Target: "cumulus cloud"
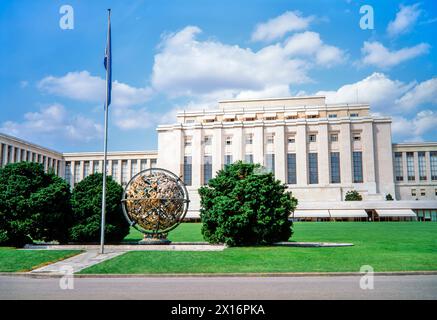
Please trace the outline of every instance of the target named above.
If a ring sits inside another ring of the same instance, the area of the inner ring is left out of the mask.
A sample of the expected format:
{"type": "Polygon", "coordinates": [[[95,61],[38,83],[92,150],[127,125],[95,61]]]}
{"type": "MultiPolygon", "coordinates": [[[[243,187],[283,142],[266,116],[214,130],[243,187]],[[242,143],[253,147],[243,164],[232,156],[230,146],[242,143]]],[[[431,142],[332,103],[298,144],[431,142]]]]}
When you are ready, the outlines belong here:
{"type": "Polygon", "coordinates": [[[31,112],[25,113],[23,121],[7,121],[2,123],[0,129],[2,132],[25,139],[29,139],[32,141],[36,139],[45,143],[47,142],[51,143],[55,139],[61,139],[73,142],[89,142],[102,136],[102,126],[88,118],[79,114],[71,114],[62,104],[53,104],[43,108],[37,112],[31,112]]]}
{"type": "Polygon", "coordinates": [[[241,95],[253,95],[262,96],[271,92],[290,93],[286,87],[294,84],[307,83],[312,81],[308,74],[309,70],[317,66],[328,66],[340,62],[344,57],[343,52],[338,48],[324,44],[318,33],[306,33],[293,36],[285,41],[266,46],[257,51],[247,48],[242,48],[236,45],[229,45],[213,40],[200,41],[196,38],[201,31],[198,27],[190,26],[178,32],[166,36],[159,47],[159,51],[155,56],[152,78],[152,85],[155,90],[174,97],[181,96],[193,96],[217,94],[231,98],[241,95]],[[296,37],[308,38],[312,40],[311,52],[304,54],[295,47],[299,45],[296,37]]]}
{"type": "MultiPolygon", "coordinates": [[[[43,91],[52,94],[80,101],[89,102],[99,102],[104,103],[106,86],[106,80],[96,76],[92,76],[88,71],[81,71],[79,72],[70,72],[63,76],[58,77],[52,76],[48,76],[39,81],[38,88],[43,91]]],[[[152,93],[151,88],[137,88],[117,81],[113,81],[112,98],[112,104],[116,106],[120,106],[124,107],[143,103],[149,99],[152,93]]]]}
{"type": "Polygon", "coordinates": [[[437,122],[437,113],[432,110],[423,110],[418,113],[411,119],[404,117],[400,116],[396,116],[392,118],[392,130],[394,141],[405,142],[419,142],[424,140],[422,135],[435,131],[435,127],[437,122]]]}
{"type": "Polygon", "coordinates": [[[395,51],[391,51],[379,42],[369,42],[365,41],[363,47],[361,50],[363,55],[362,64],[375,66],[381,68],[389,68],[397,65],[401,63],[414,58],[428,53],[430,48],[429,44],[421,43],[415,46],[411,47],[403,48],[399,50],[395,51]]]}
{"type": "Polygon", "coordinates": [[[277,17],[271,19],[266,22],[258,24],[253,32],[251,37],[252,41],[270,41],[281,38],[287,33],[293,31],[305,30],[309,27],[310,23],[314,20],[313,16],[304,17],[301,12],[297,11],[288,11],[277,17]]]}
{"type": "Polygon", "coordinates": [[[432,78],[421,83],[415,86],[412,90],[408,92],[403,96],[396,100],[396,104],[400,106],[403,109],[408,109],[412,106],[416,106],[421,104],[425,104],[427,103],[437,105],[437,78],[432,78]]]}
{"type": "Polygon", "coordinates": [[[388,34],[393,37],[402,34],[406,33],[410,31],[417,21],[422,11],[419,8],[419,3],[408,6],[400,5],[400,9],[396,15],[395,20],[389,22],[387,29],[388,34]]]}

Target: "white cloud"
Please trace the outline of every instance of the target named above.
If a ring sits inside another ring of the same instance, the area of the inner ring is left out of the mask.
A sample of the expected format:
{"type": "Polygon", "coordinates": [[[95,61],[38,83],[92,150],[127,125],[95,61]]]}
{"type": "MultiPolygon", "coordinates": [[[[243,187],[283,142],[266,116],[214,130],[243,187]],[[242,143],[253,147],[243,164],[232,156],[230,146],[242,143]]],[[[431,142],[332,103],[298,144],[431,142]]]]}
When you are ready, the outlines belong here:
{"type": "Polygon", "coordinates": [[[401,116],[397,116],[392,118],[392,130],[394,141],[415,142],[419,142],[424,140],[422,135],[435,131],[435,127],[437,122],[437,113],[432,110],[423,110],[418,113],[414,118],[410,119],[401,116]]]}
{"type": "MultiPolygon", "coordinates": [[[[92,76],[88,71],[81,71],[79,72],[70,72],[65,75],[60,77],[48,76],[39,81],[38,88],[43,91],[52,94],[80,101],[89,102],[99,102],[104,103],[105,92],[106,88],[106,80],[96,76],[92,76]]],[[[136,88],[117,81],[113,81],[112,94],[112,104],[116,106],[120,106],[124,107],[143,103],[149,99],[152,93],[150,88],[136,88]]]]}
{"type": "Polygon", "coordinates": [[[340,49],[336,47],[324,44],[320,37],[319,33],[307,31],[305,32],[296,34],[287,39],[284,46],[284,51],[288,54],[294,56],[312,56],[315,62],[320,65],[329,66],[343,62],[345,59],[345,53],[340,49]]]}
{"type": "Polygon", "coordinates": [[[403,62],[428,53],[430,48],[429,44],[421,43],[415,46],[401,49],[396,51],[391,51],[378,42],[364,42],[363,48],[361,49],[364,56],[362,62],[367,65],[371,65],[376,66],[382,68],[389,68],[399,64],[403,62]]]}
{"type": "Polygon", "coordinates": [[[338,48],[324,44],[317,33],[311,32],[295,35],[285,41],[266,46],[257,51],[247,48],[242,48],[236,45],[228,45],[215,40],[197,41],[197,36],[201,31],[198,27],[190,26],[178,32],[165,37],[159,47],[159,51],[155,56],[152,79],[152,86],[156,91],[164,93],[172,97],[186,96],[195,97],[220,94],[222,97],[231,98],[239,96],[263,96],[270,93],[289,93],[288,86],[295,84],[307,83],[312,81],[308,75],[309,69],[322,66],[327,67],[340,62],[344,59],[344,53],[338,48]],[[309,45],[311,50],[304,54],[296,47],[300,45],[299,38],[306,38],[314,42],[309,45]]]}
{"type": "Polygon", "coordinates": [[[437,78],[432,78],[421,83],[415,86],[414,88],[398,99],[396,100],[396,104],[400,106],[403,109],[409,109],[413,106],[415,106],[428,103],[436,105],[437,103],[437,78]]]}
{"type": "Polygon", "coordinates": [[[24,120],[20,122],[16,121],[7,121],[1,124],[0,131],[4,132],[8,134],[26,139],[32,140],[36,139],[43,142],[52,142],[56,139],[66,140],[73,142],[88,142],[101,137],[102,131],[102,126],[94,121],[79,114],[70,114],[62,104],[53,104],[41,109],[39,112],[29,112],[24,115],[24,120]]]}
{"type": "Polygon", "coordinates": [[[251,37],[252,41],[270,41],[281,38],[288,32],[293,31],[304,30],[308,28],[310,23],[314,20],[313,16],[306,17],[302,16],[302,13],[298,11],[288,11],[277,17],[271,19],[266,22],[258,24],[255,29],[251,37]]]}
{"type": "Polygon", "coordinates": [[[417,21],[422,11],[419,8],[419,3],[415,4],[410,6],[405,6],[401,5],[399,11],[397,12],[395,20],[389,22],[387,29],[388,34],[393,37],[402,34],[406,33],[411,30],[417,21]]]}

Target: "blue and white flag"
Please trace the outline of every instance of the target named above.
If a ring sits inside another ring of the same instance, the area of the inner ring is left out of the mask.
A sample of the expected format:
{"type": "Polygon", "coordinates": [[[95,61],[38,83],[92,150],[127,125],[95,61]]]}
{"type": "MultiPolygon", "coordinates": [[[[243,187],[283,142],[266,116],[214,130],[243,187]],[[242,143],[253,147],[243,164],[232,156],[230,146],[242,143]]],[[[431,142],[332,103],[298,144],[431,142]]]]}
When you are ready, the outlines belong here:
{"type": "Polygon", "coordinates": [[[106,92],[107,96],[106,95],[107,106],[109,106],[111,102],[112,80],[112,58],[111,39],[111,35],[110,14],[110,10],[107,11],[109,11],[108,20],[108,27],[107,42],[105,54],[104,63],[105,68],[107,71],[107,88],[106,92]]]}

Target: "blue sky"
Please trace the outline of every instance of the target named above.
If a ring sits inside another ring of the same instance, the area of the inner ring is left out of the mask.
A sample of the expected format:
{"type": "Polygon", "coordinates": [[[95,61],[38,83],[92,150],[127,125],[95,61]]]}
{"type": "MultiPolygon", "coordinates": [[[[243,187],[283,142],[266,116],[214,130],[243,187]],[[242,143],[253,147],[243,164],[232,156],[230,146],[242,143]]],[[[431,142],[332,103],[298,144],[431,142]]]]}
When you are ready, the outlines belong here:
{"type": "Polygon", "coordinates": [[[102,137],[105,70],[103,64],[107,24],[107,8],[112,8],[113,54],[113,104],[110,109],[109,150],[148,150],[157,148],[156,125],[175,122],[175,112],[179,110],[214,108],[220,99],[325,94],[329,103],[362,101],[371,103],[372,113],[393,116],[393,141],[437,141],[437,59],[436,49],[437,5],[435,1],[356,1],[352,0],[288,1],[283,0],[221,1],[182,0],[176,1],[94,1],[13,0],[0,2],[0,131],[61,151],[96,151],[102,149],[102,137]],[[64,30],[59,27],[61,6],[66,4],[74,8],[74,29],[64,30]],[[374,29],[360,29],[360,8],[370,4],[374,13],[374,29]]]}

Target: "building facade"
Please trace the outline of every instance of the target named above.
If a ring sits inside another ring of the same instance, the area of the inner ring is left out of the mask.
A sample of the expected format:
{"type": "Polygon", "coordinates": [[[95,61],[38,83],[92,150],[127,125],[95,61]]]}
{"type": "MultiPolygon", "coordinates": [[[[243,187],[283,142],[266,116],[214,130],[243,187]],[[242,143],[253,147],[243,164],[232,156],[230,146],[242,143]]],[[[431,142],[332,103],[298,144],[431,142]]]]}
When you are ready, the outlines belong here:
{"type": "MultiPolygon", "coordinates": [[[[261,164],[287,185],[299,201],[298,209],[294,214],[294,218],[308,220],[335,220],[352,219],[356,220],[381,219],[392,216],[410,217],[437,221],[437,143],[409,143],[393,144],[391,136],[391,118],[372,115],[368,104],[349,104],[327,105],[324,96],[280,98],[249,100],[232,100],[219,102],[217,109],[178,113],[175,124],[158,126],[158,151],[136,151],[108,152],[107,173],[124,186],[137,172],[156,166],[170,170],[181,177],[187,186],[191,201],[188,217],[199,218],[200,200],[197,190],[226,165],[239,160],[261,164]],[[344,202],[345,193],[355,189],[362,195],[364,202],[344,202]],[[389,193],[396,201],[384,201],[389,193]]],[[[10,136],[0,134],[0,166],[19,161],[41,162],[46,170],[52,170],[58,175],[64,178],[73,186],[91,173],[103,171],[103,152],[60,153],[10,136]]]]}

